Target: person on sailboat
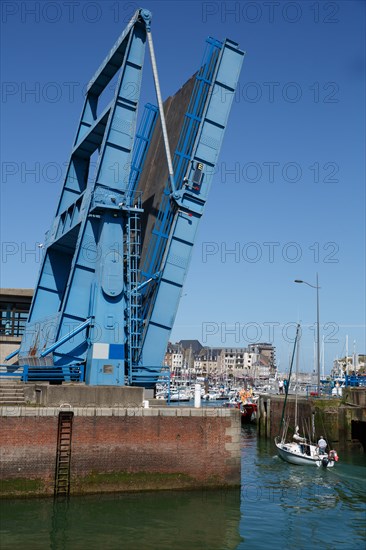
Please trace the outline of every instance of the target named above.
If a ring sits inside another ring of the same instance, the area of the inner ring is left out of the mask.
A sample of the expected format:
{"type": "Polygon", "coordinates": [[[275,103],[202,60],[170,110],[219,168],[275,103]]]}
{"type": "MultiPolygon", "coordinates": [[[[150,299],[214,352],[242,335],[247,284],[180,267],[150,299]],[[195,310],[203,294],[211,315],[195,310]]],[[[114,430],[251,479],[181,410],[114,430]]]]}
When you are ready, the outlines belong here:
{"type": "Polygon", "coordinates": [[[326,446],[327,448],[327,443],[321,434],[318,444],[319,454],[325,454],[326,446]]]}

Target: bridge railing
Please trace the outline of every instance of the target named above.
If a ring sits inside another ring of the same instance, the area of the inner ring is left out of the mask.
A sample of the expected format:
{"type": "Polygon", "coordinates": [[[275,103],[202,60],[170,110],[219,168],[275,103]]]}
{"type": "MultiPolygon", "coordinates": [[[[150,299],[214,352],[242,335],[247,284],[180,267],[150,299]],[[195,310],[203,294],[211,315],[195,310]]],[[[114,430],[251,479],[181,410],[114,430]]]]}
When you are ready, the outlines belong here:
{"type": "Polygon", "coordinates": [[[70,365],[47,367],[44,366],[40,367],[26,365],[18,366],[1,365],[2,367],[6,367],[7,371],[0,371],[0,378],[19,378],[24,382],[50,381],[61,382],[65,381],[72,382],[83,382],[85,373],[84,364],[80,364],[78,365],[70,365]]]}

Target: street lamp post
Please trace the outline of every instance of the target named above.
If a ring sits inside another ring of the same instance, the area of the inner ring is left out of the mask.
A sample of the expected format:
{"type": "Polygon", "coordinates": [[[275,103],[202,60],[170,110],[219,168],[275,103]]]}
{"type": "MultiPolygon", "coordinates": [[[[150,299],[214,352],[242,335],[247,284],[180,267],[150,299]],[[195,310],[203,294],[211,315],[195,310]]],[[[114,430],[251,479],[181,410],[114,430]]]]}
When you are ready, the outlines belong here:
{"type": "Polygon", "coordinates": [[[318,273],[316,273],[316,286],[313,285],[305,281],[301,280],[296,280],[293,282],[298,283],[303,283],[311,287],[316,289],[317,295],[317,300],[316,298],[317,306],[317,393],[319,397],[320,395],[320,335],[319,312],[319,288],[320,288],[318,284],[318,273]]]}

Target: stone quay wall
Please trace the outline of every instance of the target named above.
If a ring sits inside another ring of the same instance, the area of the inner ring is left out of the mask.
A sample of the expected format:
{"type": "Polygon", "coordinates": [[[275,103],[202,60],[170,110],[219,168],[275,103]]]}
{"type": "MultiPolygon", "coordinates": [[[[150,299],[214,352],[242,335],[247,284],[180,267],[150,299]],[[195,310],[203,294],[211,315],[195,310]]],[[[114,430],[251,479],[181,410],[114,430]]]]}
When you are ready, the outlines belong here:
{"type": "MultiPolygon", "coordinates": [[[[300,433],[311,434],[313,420],[317,438],[321,433],[338,451],[352,448],[366,451],[366,390],[362,388],[348,388],[344,394],[343,398],[326,399],[322,398],[298,398],[298,422],[300,433]]],[[[265,395],[260,397],[258,408],[258,425],[259,435],[272,439],[279,434],[284,400],[284,396],[273,395],[269,396],[265,395]]],[[[286,410],[286,417],[289,421],[289,437],[291,437],[294,429],[295,419],[295,396],[289,395],[286,410]]]]}
{"type": "MultiPolygon", "coordinates": [[[[70,494],[76,494],[121,491],[133,491],[240,486],[240,417],[238,411],[221,409],[163,408],[86,408],[64,408],[74,412],[71,445],[70,494]]],[[[59,407],[8,407],[0,408],[0,437],[2,442],[0,460],[0,496],[52,495],[54,490],[58,427],[59,407]]]]}

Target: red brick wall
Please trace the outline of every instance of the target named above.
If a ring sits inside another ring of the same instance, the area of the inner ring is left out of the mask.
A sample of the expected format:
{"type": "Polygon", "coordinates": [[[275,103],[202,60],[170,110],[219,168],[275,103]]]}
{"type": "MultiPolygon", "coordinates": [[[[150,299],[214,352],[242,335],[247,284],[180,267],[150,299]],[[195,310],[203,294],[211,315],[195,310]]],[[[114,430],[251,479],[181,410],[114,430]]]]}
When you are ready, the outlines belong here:
{"type": "MultiPolygon", "coordinates": [[[[71,491],[82,492],[103,490],[142,489],[148,484],[148,488],[164,488],[155,485],[166,483],[168,487],[240,484],[240,420],[237,415],[225,416],[167,416],[167,412],[154,411],[154,416],[135,415],[113,416],[74,416],[71,457],[71,491]],[[153,474],[168,474],[167,479],[154,482],[153,476],[138,485],[136,479],[132,484],[117,478],[108,481],[108,474],[134,474],[141,473],[153,474]],[[91,486],[89,477],[107,473],[107,480],[93,479],[91,486]]],[[[44,480],[44,492],[52,492],[54,475],[57,439],[58,419],[56,410],[55,416],[31,417],[0,417],[2,450],[1,465],[1,479],[27,478],[44,480]]]]}
{"type": "Polygon", "coordinates": [[[57,442],[58,417],[7,417],[0,419],[1,460],[0,465],[0,479],[4,480],[17,478],[22,479],[42,479],[45,485],[45,492],[52,492],[53,488],[55,469],[55,461],[57,442]]]}

